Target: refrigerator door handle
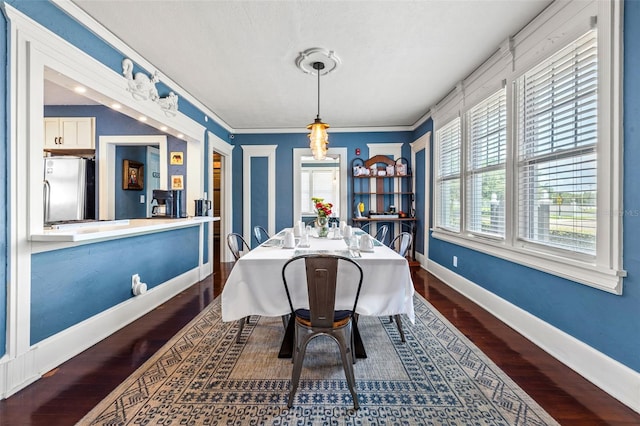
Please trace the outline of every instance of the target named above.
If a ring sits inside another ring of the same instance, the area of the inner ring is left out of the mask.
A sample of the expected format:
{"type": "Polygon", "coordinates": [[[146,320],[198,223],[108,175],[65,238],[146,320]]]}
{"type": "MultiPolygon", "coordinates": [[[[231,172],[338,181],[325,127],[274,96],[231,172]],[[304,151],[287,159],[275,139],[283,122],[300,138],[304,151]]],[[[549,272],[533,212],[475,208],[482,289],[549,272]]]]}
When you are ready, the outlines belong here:
{"type": "Polygon", "coordinates": [[[49,222],[49,218],[50,214],[49,210],[50,204],[50,186],[49,182],[45,179],[43,182],[44,192],[43,190],[43,195],[44,217],[44,223],[45,223],[49,222]]]}

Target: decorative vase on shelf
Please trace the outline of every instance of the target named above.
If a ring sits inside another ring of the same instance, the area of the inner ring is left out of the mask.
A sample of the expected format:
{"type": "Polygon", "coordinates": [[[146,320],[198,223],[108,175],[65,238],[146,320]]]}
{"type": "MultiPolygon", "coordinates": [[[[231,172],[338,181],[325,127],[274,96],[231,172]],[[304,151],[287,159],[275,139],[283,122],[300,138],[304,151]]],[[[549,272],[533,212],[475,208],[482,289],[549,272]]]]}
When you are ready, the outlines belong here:
{"type": "Polygon", "coordinates": [[[323,238],[327,237],[329,232],[328,225],[329,218],[326,216],[317,216],[315,221],[315,225],[318,236],[318,237],[323,238]]]}

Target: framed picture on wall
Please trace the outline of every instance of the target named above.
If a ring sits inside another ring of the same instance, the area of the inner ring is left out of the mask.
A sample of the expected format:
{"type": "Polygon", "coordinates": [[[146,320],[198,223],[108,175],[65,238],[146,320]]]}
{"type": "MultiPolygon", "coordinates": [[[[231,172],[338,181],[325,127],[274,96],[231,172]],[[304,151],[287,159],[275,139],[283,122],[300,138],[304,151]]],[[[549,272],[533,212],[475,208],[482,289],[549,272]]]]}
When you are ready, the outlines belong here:
{"type": "Polygon", "coordinates": [[[123,162],[123,190],[144,190],[144,167],[143,163],[131,160],[124,159],[123,162]]]}
{"type": "Polygon", "coordinates": [[[182,190],[184,189],[183,180],[183,175],[172,175],[171,178],[171,189],[174,190],[182,190]]]}
{"type": "Polygon", "coordinates": [[[171,152],[170,155],[170,164],[173,165],[183,165],[183,152],[171,152]]]}

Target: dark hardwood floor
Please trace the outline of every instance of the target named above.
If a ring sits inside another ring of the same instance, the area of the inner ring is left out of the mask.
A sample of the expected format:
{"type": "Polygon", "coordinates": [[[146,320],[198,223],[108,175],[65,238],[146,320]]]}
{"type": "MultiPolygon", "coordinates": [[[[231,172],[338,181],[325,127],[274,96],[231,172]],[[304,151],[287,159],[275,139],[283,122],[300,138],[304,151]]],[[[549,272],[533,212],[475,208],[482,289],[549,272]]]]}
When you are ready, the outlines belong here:
{"type": "MultiPolygon", "coordinates": [[[[7,399],[0,402],[0,426],[40,426],[73,425],[184,326],[220,293],[231,264],[223,264],[214,275],[193,286],[143,317],[48,373],[44,377],[7,399]]],[[[617,401],[557,361],[500,321],[423,270],[414,272],[415,289],[426,298],[562,425],[640,425],[640,415],[617,401]]]]}

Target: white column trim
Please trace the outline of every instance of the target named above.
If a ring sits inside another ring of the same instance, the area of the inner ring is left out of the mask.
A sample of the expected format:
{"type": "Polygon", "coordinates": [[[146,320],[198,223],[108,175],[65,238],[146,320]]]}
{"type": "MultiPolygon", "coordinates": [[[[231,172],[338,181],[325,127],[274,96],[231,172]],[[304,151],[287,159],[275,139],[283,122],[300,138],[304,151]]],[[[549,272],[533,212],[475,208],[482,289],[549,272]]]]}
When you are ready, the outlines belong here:
{"type": "Polygon", "coordinates": [[[268,175],[267,179],[268,195],[267,215],[268,219],[268,231],[271,234],[275,233],[275,152],[278,145],[241,145],[243,152],[243,204],[242,208],[243,214],[243,236],[248,243],[250,243],[252,234],[251,219],[251,159],[254,157],[267,157],[268,161],[268,175]]]}
{"type": "Polygon", "coordinates": [[[413,183],[414,193],[415,195],[416,181],[416,175],[415,170],[417,165],[416,162],[416,153],[422,150],[425,150],[425,159],[424,168],[425,174],[424,178],[425,180],[424,184],[425,188],[423,210],[424,208],[425,215],[422,219],[423,223],[423,239],[424,243],[423,252],[423,259],[428,257],[429,238],[428,237],[429,227],[430,189],[430,152],[428,149],[431,139],[431,131],[429,131],[410,144],[411,148],[411,163],[413,166],[413,183]]]}

